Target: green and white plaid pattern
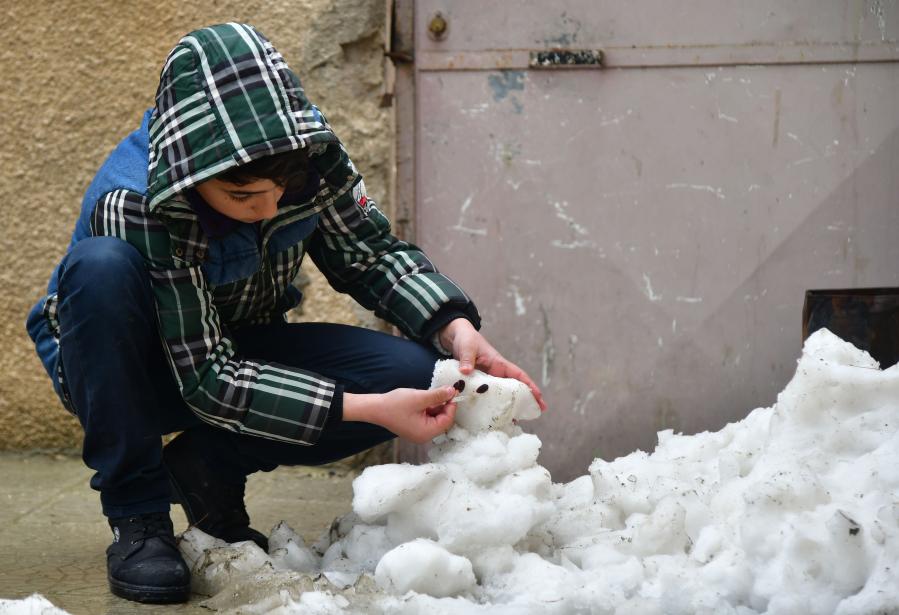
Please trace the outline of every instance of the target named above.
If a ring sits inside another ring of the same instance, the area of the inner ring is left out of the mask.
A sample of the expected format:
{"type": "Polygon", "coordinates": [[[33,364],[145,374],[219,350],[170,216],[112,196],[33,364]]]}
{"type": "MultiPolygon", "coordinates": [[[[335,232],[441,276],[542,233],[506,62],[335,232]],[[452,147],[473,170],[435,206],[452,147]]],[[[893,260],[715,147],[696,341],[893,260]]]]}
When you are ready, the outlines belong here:
{"type": "Polygon", "coordinates": [[[151,209],[186,188],[233,167],[263,156],[292,150],[318,143],[332,143],[337,141],[320,112],[306,100],[298,80],[269,41],[251,27],[243,24],[226,24],[196,31],[185,36],[170,54],[163,69],[156,97],[156,110],[150,126],[150,150],[148,191],[151,209]]]}
{"type": "MultiPolygon", "coordinates": [[[[228,335],[228,327],[280,319],[294,303],[288,290],[307,251],[335,289],[347,293],[415,340],[429,336],[448,314],[463,314],[479,325],[477,310],[462,290],[439,272],[418,248],[391,235],[389,222],[365,195],[362,179],[320,112],[306,100],[298,80],[265,38],[247,25],[225,24],[190,33],[174,49],[164,67],[150,130],[148,193],[119,190],[104,195],[96,205],[91,222],[91,234],[119,237],[139,249],[150,272],[165,349],[186,403],[204,420],[236,431],[288,442],[312,445],[318,439],[340,386],[318,374],[287,366],[243,359],[228,335]],[[282,203],[275,218],[261,223],[260,268],[251,277],[215,287],[207,282],[201,269],[209,242],[182,191],[224,170],[265,155],[306,147],[321,182],[317,193],[304,202],[282,203]],[[278,230],[319,212],[318,228],[307,239],[270,254],[269,241],[278,230]]],[[[50,296],[46,304],[52,310],[56,297],[50,296]]]]}

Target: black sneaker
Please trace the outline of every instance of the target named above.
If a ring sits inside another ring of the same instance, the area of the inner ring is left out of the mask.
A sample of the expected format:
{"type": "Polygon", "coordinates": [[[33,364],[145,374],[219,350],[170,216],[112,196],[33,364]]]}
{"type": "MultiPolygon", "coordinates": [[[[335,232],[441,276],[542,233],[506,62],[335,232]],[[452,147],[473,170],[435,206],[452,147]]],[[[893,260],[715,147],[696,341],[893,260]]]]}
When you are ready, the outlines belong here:
{"type": "Polygon", "coordinates": [[[163,452],[163,461],[171,482],[173,491],[173,502],[181,504],[190,525],[195,527],[212,536],[230,543],[251,541],[267,552],[269,540],[262,533],[250,527],[250,520],[244,503],[245,483],[226,483],[205,461],[192,441],[191,431],[185,431],[165,446],[163,452]]]}
{"type": "Polygon", "coordinates": [[[171,521],[167,512],[131,516],[108,520],[114,536],[114,542],[107,548],[107,576],[111,592],[115,595],[133,601],[148,603],[175,603],[186,602],[190,595],[190,572],[176,545],[171,521]]]}

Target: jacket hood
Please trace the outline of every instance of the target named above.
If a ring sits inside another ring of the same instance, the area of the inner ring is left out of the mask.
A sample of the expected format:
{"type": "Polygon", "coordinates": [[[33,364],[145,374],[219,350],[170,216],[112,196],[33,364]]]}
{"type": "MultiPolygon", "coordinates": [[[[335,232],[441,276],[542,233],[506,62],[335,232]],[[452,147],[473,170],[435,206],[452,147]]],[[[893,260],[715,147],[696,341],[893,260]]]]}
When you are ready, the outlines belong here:
{"type": "Polygon", "coordinates": [[[325,151],[329,143],[343,150],[320,111],[306,99],[299,80],[267,39],[252,27],[245,24],[229,23],[196,30],[183,37],[169,55],[163,68],[149,127],[148,199],[151,210],[180,192],[231,168],[261,157],[301,148],[325,151]]]}

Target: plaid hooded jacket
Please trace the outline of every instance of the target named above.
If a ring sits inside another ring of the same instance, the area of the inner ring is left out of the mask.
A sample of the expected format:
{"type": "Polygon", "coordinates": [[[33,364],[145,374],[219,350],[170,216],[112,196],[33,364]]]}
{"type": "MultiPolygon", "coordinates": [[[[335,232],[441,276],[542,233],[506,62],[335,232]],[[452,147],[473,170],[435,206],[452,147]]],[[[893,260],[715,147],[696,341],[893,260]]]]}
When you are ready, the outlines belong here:
{"type": "MultiPolygon", "coordinates": [[[[239,432],[299,444],[315,444],[330,414],[339,413],[343,389],[335,382],[315,373],[283,365],[243,359],[229,336],[229,328],[281,319],[302,297],[293,284],[306,251],[333,287],[395,325],[411,339],[426,340],[453,317],[464,316],[479,326],[477,310],[463,291],[437,270],[418,248],[391,235],[389,222],[365,193],[363,180],[320,111],[306,99],[298,79],[266,38],[248,25],[231,23],[197,30],[185,36],[171,52],[161,72],[155,107],[146,113],[140,128],[120,143],[101,168],[87,192],[69,249],[78,241],[91,236],[111,236],[125,240],[142,254],[151,277],[162,341],[185,402],[205,421],[239,432]],[[240,224],[222,237],[210,237],[187,196],[193,186],[226,170],[258,158],[301,148],[308,149],[310,164],[306,189],[283,195],[275,218],[256,224],[240,224]]],[[[64,374],[58,359],[57,268],[43,297],[29,314],[28,329],[58,391],[66,402],[64,374]]]]}

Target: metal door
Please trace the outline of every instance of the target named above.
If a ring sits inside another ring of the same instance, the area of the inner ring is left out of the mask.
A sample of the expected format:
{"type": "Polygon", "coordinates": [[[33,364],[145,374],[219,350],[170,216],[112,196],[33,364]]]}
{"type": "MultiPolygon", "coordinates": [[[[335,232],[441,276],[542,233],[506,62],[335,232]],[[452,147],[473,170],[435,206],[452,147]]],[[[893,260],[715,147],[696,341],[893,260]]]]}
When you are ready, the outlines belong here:
{"type": "Polygon", "coordinates": [[[895,1],[799,0],[793,1],[692,0],[681,2],[415,0],[414,5],[414,63],[408,68],[415,99],[414,133],[399,125],[399,178],[415,176],[414,190],[400,182],[400,212],[424,250],[474,297],[484,317],[484,332],[504,354],[521,365],[542,385],[551,413],[527,427],[543,439],[542,461],[559,480],[583,473],[593,456],[609,458],[654,445],[656,430],[670,428],[687,433],[720,428],[758,406],[770,405],[791,376],[801,347],[801,312],[805,288],[899,286],[899,7],[895,1]],[[537,52],[558,49],[601,52],[601,66],[558,67],[537,52]]]}

